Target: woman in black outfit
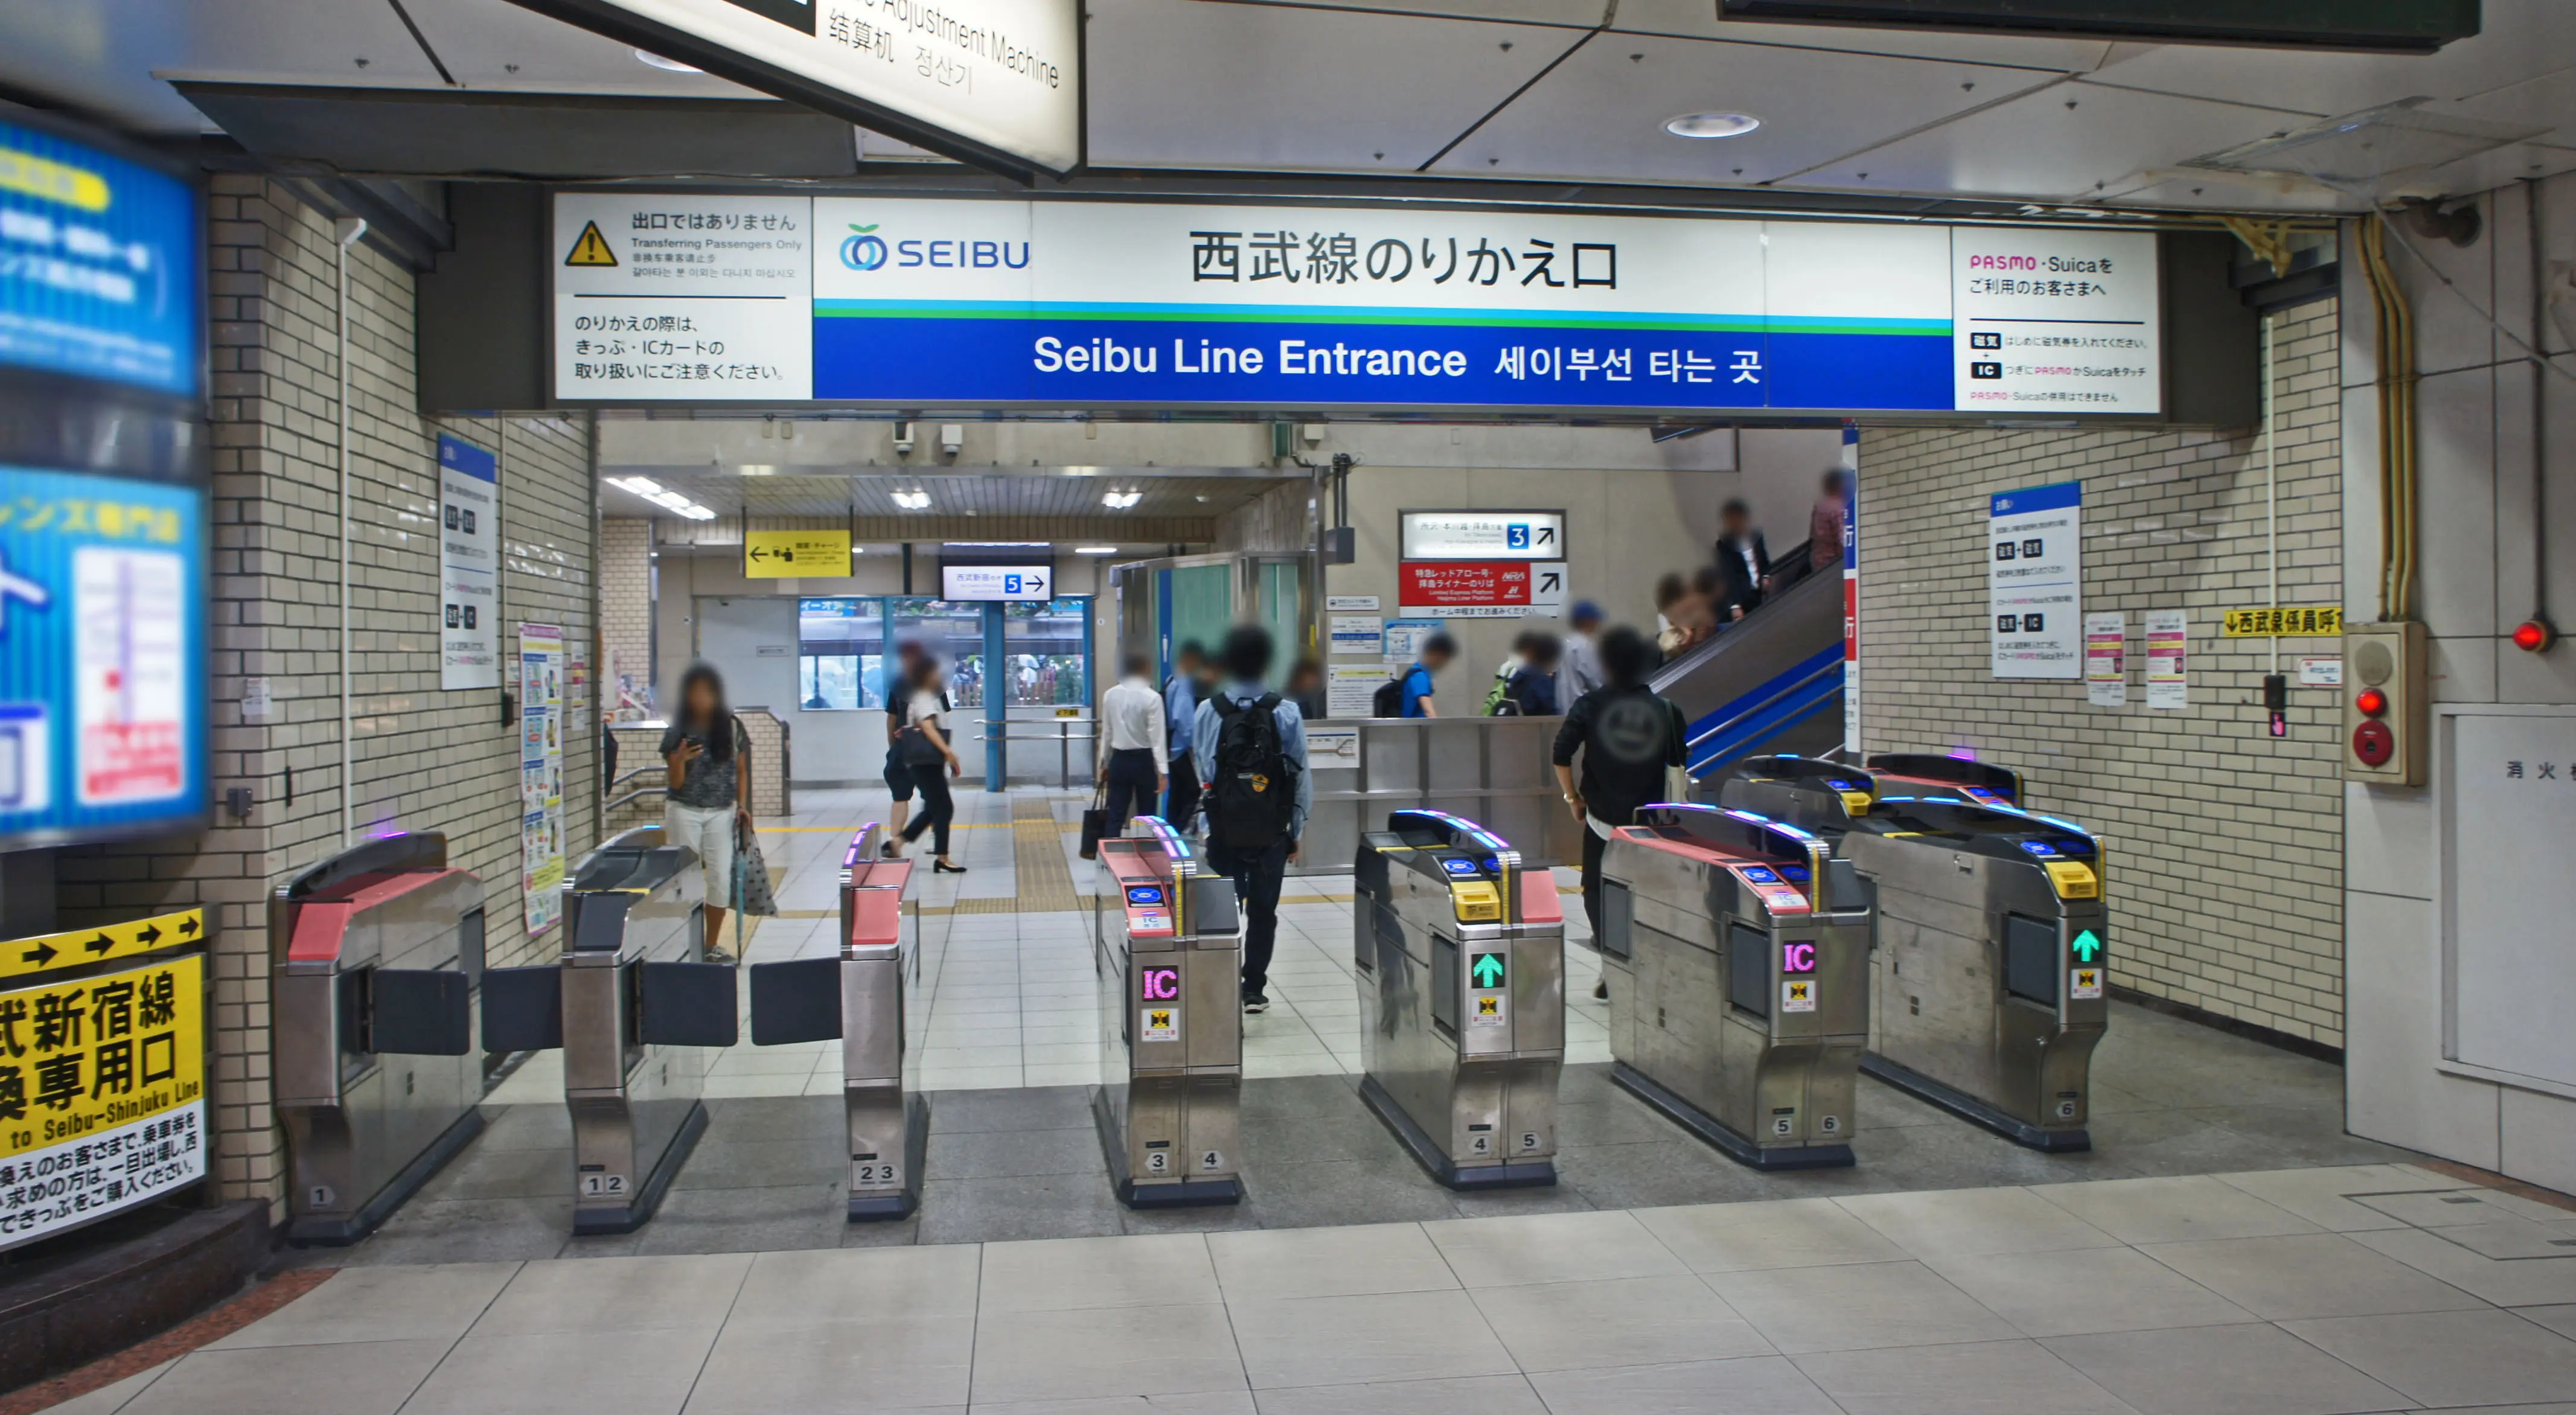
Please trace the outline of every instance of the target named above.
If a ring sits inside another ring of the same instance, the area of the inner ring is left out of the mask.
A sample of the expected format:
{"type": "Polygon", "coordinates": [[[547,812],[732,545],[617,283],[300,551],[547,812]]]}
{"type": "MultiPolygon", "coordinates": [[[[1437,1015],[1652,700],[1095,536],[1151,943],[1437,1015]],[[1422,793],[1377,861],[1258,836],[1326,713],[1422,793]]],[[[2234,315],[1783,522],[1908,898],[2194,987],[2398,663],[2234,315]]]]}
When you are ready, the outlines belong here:
{"type": "Polygon", "coordinates": [[[900,739],[903,759],[910,770],[911,783],[922,794],[923,808],[901,834],[907,844],[917,841],[925,831],[933,832],[934,872],[965,873],[948,858],[955,807],[950,782],[963,771],[944,726],[946,706],[939,664],[935,656],[925,653],[915,663],[907,686],[906,727],[900,739]]]}

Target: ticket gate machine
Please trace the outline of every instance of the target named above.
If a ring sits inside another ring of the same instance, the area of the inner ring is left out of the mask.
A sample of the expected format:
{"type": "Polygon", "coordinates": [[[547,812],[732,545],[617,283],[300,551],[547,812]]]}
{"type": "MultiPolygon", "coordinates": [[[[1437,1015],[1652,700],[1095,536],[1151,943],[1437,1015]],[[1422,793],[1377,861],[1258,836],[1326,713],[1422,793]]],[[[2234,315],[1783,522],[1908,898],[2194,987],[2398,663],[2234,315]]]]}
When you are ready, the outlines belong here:
{"type": "Polygon", "coordinates": [[[918,1088],[918,1057],[907,1044],[907,990],[919,983],[918,904],[904,898],[913,868],[911,861],[879,858],[887,833],[881,823],[868,823],[854,836],[841,862],[838,948],[829,956],[753,964],[748,971],[752,1041],[761,1046],[838,1039],[841,1043],[849,1161],[847,1215],[851,1222],[905,1218],[916,1210],[921,1197],[930,1105],[918,1088]]]}
{"type": "Polygon", "coordinates": [[[2011,808],[1889,796],[1843,842],[1842,853],[1877,886],[1879,991],[1871,1054],[1862,1063],[1870,1074],[2028,1147],[2054,1152],[2088,1150],[2090,1058],[2107,1025],[2107,920],[2098,843],[2078,826],[2011,808]]]}
{"type": "Polygon", "coordinates": [[[423,832],[369,840],[304,871],[275,891],[268,906],[276,1105],[289,1137],[289,1243],[347,1245],[366,1236],[481,1131],[484,1076],[473,1045],[475,993],[483,972],[485,905],[481,880],[448,864],[445,836],[423,832]]]}
{"type": "Polygon", "coordinates": [[[1365,1070],[1360,1095],[1433,1178],[1458,1191],[1555,1184],[1556,1119],[1565,1030],[1563,912],[1553,877],[1544,865],[1526,868],[1514,848],[1473,822],[1429,809],[1392,812],[1385,830],[1364,834],[1356,856],[1355,969],[1365,1070]]]}
{"type": "Polygon", "coordinates": [[[1834,869],[1822,838],[1747,811],[1661,803],[1641,809],[1636,824],[1614,831],[1603,857],[1600,947],[1610,985],[1612,1079],[1729,1156],[1754,1168],[1774,1170],[1850,1165],[1857,1066],[1868,1040],[1870,913],[1844,870],[1834,869]]]}
{"type": "Polygon", "coordinates": [[[2021,793],[2013,772],[1940,757],[1884,756],[1871,759],[1906,774],[1863,773],[1835,763],[1780,757],[1747,759],[1721,787],[1721,803],[1775,815],[1818,833],[1871,885],[1877,901],[1871,1050],[1861,1065],[1870,1074],[2026,1146],[2057,1153],[2089,1149],[2089,1058],[2107,1023],[2107,924],[2099,843],[2080,827],[2001,803],[2021,793]]]}
{"type": "Polygon", "coordinates": [[[1116,1196],[1132,1209],[1240,1202],[1241,969],[1242,923],[1232,880],[1207,874],[1188,840],[1161,818],[1140,815],[1131,822],[1127,837],[1100,841],[1098,859],[1116,885],[1095,900],[1095,967],[1101,1001],[1102,1083],[1094,1098],[1094,1114],[1116,1196]]]}
{"type": "Polygon", "coordinates": [[[649,1219],[708,1123],[701,1097],[708,1049],[734,1045],[739,1033],[735,964],[697,962],[704,945],[704,874],[693,851],[664,844],[660,826],[646,826],[621,834],[575,863],[563,888],[562,956],[555,964],[487,971],[484,1001],[484,1046],[498,1052],[561,1047],[572,1123],[576,1234],[628,1233],[649,1219]]]}

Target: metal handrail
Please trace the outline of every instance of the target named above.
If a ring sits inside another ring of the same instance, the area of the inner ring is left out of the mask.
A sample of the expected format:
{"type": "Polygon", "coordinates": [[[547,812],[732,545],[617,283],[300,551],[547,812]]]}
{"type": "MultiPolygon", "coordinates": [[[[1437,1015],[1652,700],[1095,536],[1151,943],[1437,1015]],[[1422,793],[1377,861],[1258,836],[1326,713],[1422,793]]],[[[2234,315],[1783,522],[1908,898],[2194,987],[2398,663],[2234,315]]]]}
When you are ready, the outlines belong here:
{"type": "Polygon", "coordinates": [[[1686,753],[1742,722],[1766,710],[1829,673],[1840,673],[1845,666],[1844,660],[1837,658],[1823,665],[1776,692],[1686,742],[1686,753]]]}
{"type": "MultiPolygon", "coordinates": [[[[1057,732],[1022,735],[1015,740],[1036,741],[1056,740],[1060,749],[1060,789],[1071,789],[1069,746],[1072,740],[1096,741],[1098,734],[1090,729],[1095,725],[1093,719],[1064,718],[1020,723],[1004,722],[1000,740],[1006,743],[1014,739],[1009,730],[1012,726],[1056,726],[1057,732]],[[1070,731],[1074,726],[1086,729],[1078,734],[1070,731]]],[[[990,725],[986,719],[973,719],[978,740],[992,741],[986,730],[990,725]]],[[[1005,775],[1007,775],[1007,749],[1005,755],[1005,775]]]]}

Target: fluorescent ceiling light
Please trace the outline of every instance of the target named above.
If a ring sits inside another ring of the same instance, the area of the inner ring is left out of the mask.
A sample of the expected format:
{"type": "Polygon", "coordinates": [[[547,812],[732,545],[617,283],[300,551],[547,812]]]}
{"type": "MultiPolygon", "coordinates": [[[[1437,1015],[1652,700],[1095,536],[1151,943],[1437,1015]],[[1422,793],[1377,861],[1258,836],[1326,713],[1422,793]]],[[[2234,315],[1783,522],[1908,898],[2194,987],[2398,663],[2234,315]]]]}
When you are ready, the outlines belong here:
{"type": "Polygon", "coordinates": [[[1075,553],[1085,555],[1105,555],[1117,553],[1117,546],[1081,546],[1075,548],[1075,553]]]}
{"type": "Polygon", "coordinates": [[[1748,134],[1761,126],[1761,120],[1751,115],[1733,112],[1714,111],[1680,115],[1669,119],[1663,125],[1666,131],[1676,136],[1698,139],[1726,138],[1748,134]]]}
{"type": "Polygon", "coordinates": [[[639,476],[610,478],[612,484],[641,496],[651,497],[660,493],[663,489],[659,484],[647,478],[639,476]]]}
{"type": "Polygon", "coordinates": [[[683,73],[700,73],[704,71],[698,67],[651,52],[637,47],[633,52],[638,60],[647,65],[669,71],[683,73]]]}
{"type": "Polygon", "coordinates": [[[717,514],[708,508],[693,503],[682,507],[674,508],[676,513],[687,519],[698,521],[713,520],[717,514]]]}
{"type": "Polygon", "coordinates": [[[892,493],[892,499],[899,508],[907,510],[927,510],[931,504],[931,499],[927,491],[897,491],[892,493]]]}
{"type": "Polygon", "coordinates": [[[1142,496],[1141,490],[1116,491],[1112,490],[1103,495],[1103,504],[1112,509],[1129,509],[1140,503],[1142,496]]]}

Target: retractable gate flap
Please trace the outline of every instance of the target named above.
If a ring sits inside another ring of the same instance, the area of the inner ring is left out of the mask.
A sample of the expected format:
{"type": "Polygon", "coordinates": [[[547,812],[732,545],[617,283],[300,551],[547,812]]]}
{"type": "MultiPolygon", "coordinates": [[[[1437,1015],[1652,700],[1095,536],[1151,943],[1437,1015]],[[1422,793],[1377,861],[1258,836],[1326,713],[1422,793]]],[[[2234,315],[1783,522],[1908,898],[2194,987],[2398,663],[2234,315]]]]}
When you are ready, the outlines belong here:
{"type": "Polygon", "coordinates": [[[1461,991],[1459,945],[1455,939],[1435,933],[1431,940],[1432,1017],[1435,1024],[1454,1037],[1458,1029],[1461,991]]]}
{"type": "Polygon", "coordinates": [[[561,967],[551,965],[486,969],[482,986],[482,1045],[487,1052],[502,1053],[560,1048],[563,1044],[561,986],[561,967]]]}
{"type": "Polygon", "coordinates": [[[750,965],[748,970],[752,1040],[755,1045],[767,1046],[837,1039],[842,1036],[840,959],[829,956],[750,965]]]}
{"type": "Polygon", "coordinates": [[[2007,993],[2053,1009],[2059,1003],[2058,928],[2055,922],[2007,914],[2004,944],[2004,980],[2007,993]]]}
{"type": "Polygon", "coordinates": [[[1605,879],[1600,884],[1600,930],[1595,942],[1597,950],[1603,955],[1625,961],[1632,957],[1631,931],[1634,918],[1634,901],[1630,885],[1605,879]]]}
{"type": "Polygon", "coordinates": [[[472,1049],[472,996],[467,974],[454,969],[404,970],[378,968],[372,971],[372,1015],[367,1050],[380,1053],[462,1056],[472,1049]]]}
{"type": "Polygon", "coordinates": [[[1189,926],[1192,933],[1201,936],[1233,934],[1241,927],[1236,890],[1232,879],[1220,878],[1196,878],[1191,885],[1189,926]]]}
{"type": "Polygon", "coordinates": [[[644,962],[633,965],[639,970],[641,1040],[648,1044],[730,1048],[739,1041],[737,969],[734,965],[686,962],[644,962]]]}
{"type": "Polygon", "coordinates": [[[1770,934],[1738,923],[1730,923],[1727,938],[1729,999],[1734,1008],[1766,1018],[1771,1015],[1770,984],[1770,934]]]}
{"type": "Polygon", "coordinates": [[[628,909],[638,896],[624,893],[595,893],[574,895],[574,928],[571,947],[577,951],[590,952],[594,951],[615,952],[623,947],[628,909]]]}

